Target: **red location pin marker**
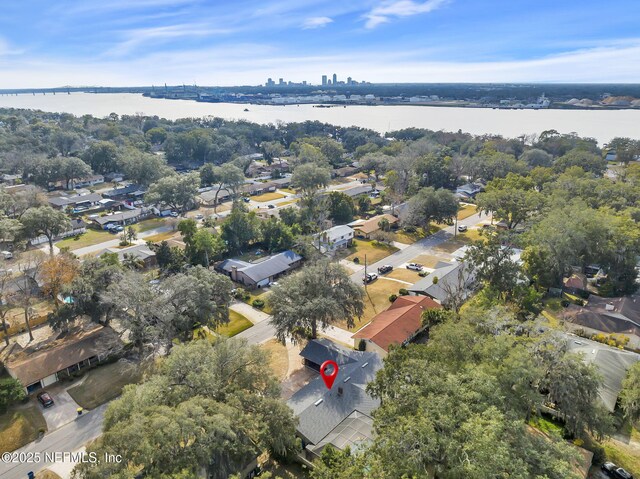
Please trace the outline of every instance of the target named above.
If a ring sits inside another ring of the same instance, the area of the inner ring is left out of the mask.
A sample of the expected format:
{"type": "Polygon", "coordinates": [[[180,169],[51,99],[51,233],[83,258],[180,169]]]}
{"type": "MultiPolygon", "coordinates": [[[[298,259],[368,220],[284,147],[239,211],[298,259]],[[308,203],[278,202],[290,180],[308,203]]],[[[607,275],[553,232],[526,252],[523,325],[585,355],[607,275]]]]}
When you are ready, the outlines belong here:
{"type": "Polygon", "coordinates": [[[320,368],[320,373],[324,381],[327,388],[331,389],[334,382],[337,376],[339,368],[336,362],[332,360],[328,360],[323,362],[320,368]],[[329,373],[327,373],[327,369],[331,367],[334,369],[329,373]]]}

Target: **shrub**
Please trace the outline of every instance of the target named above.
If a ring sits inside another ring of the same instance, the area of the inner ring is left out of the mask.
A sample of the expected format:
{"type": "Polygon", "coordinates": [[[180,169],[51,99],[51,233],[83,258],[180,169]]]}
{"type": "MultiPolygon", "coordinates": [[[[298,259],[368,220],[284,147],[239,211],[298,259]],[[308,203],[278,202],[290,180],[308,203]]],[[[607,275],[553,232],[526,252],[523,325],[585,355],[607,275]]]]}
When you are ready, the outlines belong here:
{"type": "Polygon", "coordinates": [[[564,299],[561,301],[561,305],[566,308],[567,307],[569,306],[570,302],[568,300],[564,299]]]}
{"type": "Polygon", "coordinates": [[[388,299],[392,303],[396,300],[398,296],[395,294],[391,294],[388,299]]]}
{"type": "Polygon", "coordinates": [[[434,278],[433,276],[432,282],[434,285],[438,283],[439,279],[436,275],[434,278]]]}
{"type": "Polygon", "coordinates": [[[421,271],[417,274],[421,277],[425,277],[428,276],[429,273],[428,272],[423,270],[424,271],[421,271]]]}
{"type": "Polygon", "coordinates": [[[359,343],[358,344],[358,351],[365,351],[366,349],[366,343],[364,339],[360,339],[359,343]]]}
{"type": "Polygon", "coordinates": [[[245,298],[247,293],[246,292],[243,288],[237,288],[234,294],[234,297],[239,300],[244,300],[247,298],[245,298]]]}
{"type": "Polygon", "coordinates": [[[252,303],[252,305],[254,308],[261,309],[263,308],[265,304],[264,300],[260,299],[254,299],[252,303]]]}
{"type": "Polygon", "coordinates": [[[359,264],[360,262],[360,261],[359,257],[355,257],[354,259],[353,257],[353,261],[355,264],[359,264]]]}
{"type": "Polygon", "coordinates": [[[409,291],[407,289],[403,288],[402,287],[399,291],[399,293],[402,297],[403,296],[409,295],[409,291]]]}

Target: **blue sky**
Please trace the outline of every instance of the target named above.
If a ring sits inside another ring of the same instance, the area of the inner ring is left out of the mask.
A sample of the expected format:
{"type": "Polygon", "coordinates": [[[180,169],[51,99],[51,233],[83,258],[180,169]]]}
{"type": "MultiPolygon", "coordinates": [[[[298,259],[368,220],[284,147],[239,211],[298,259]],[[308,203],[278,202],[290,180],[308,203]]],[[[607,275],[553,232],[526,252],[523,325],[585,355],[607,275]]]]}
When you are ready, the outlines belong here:
{"type": "Polygon", "coordinates": [[[322,74],[379,82],[640,82],[640,0],[346,0],[342,1],[308,0],[19,0],[0,2],[0,88],[75,85],[133,85],[197,83],[203,85],[260,84],[268,77],[318,83],[322,74]]]}

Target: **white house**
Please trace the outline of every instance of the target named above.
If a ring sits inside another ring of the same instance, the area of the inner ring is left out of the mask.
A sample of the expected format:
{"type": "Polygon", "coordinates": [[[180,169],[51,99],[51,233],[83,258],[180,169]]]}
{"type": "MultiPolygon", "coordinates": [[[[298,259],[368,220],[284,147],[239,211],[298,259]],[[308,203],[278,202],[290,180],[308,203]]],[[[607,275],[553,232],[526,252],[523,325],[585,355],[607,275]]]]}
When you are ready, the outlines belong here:
{"type": "Polygon", "coordinates": [[[339,225],[326,230],[316,235],[314,243],[322,253],[331,252],[346,248],[351,246],[354,236],[354,230],[350,227],[346,225],[339,225]]]}

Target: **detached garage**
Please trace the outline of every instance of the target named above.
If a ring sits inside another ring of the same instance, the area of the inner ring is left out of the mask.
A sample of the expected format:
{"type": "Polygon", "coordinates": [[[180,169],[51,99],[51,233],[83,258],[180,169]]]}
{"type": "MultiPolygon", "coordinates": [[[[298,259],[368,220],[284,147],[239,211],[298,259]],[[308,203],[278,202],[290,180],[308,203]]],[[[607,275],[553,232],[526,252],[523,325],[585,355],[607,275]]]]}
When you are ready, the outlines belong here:
{"type": "Polygon", "coordinates": [[[79,370],[98,363],[121,349],[122,343],[117,333],[108,327],[98,326],[48,342],[36,344],[23,349],[16,343],[12,344],[3,359],[5,368],[9,375],[21,382],[28,394],[32,393],[55,383],[79,370]]]}

